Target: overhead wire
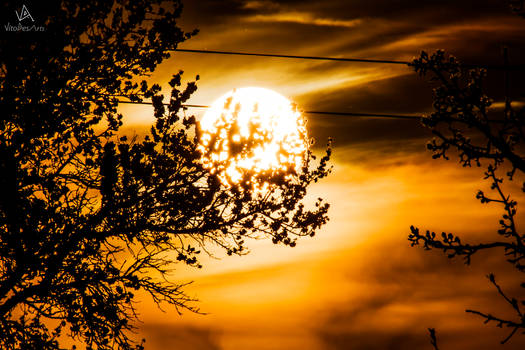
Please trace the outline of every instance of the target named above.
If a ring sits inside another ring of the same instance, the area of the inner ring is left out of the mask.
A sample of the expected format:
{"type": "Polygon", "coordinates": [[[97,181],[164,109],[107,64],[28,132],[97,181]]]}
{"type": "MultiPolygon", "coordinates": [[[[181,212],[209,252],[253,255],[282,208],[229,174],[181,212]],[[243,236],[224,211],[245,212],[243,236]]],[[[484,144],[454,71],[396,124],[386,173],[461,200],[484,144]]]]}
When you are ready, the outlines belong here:
{"type": "MultiPolygon", "coordinates": [[[[315,60],[332,61],[347,62],[362,63],[385,64],[406,65],[410,65],[410,61],[382,59],[358,58],[340,57],[318,56],[287,55],[283,54],[263,53],[250,52],[213,50],[193,49],[183,49],[177,48],[168,51],[176,52],[180,52],[204,54],[236,55],[241,56],[250,56],[267,57],[293,59],[315,60]]],[[[464,68],[481,68],[495,70],[525,70],[525,65],[501,65],[481,64],[463,63],[459,65],[464,68]]]]}
{"type": "MultiPolygon", "coordinates": [[[[303,111],[301,113],[310,114],[333,116],[361,117],[397,119],[420,120],[422,116],[414,115],[388,114],[376,113],[352,112],[341,112],[319,111],[303,111]]],[[[146,102],[130,101],[118,100],[118,103],[127,104],[133,104],[152,105],[152,102],[146,102]]],[[[206,105],[188,104],[183,104],[182,107],[193,108],[209,108],[210,106],[206,105]]],[[[170,105],[167,103],[163,103],[163,105],[170,105]]]]}
{"type": "Polygon", "coordinates": [[[170,51],[194,53],[211,54],[233,55],[267,57],[282,58],[297,59],[318,60],[337,61],[348,62],[371,63],[390,64],[407,65],[411,62],[406,61],[390,60],[369,59],[355,58],[331,57],[313,56],[286,55],[282,54],[254,53],[243,52],[225,51],[209,50],[187,49],[177,49],[179,48],[170,51]]]}
{"type": "MultiPolygon", "coordinates": [[[[235,55],[242,56],[251,56],[277,58],[315,60],[331,61],[360,63],[383,64],[408,65],[412,62],[399,60],[374,59],[364,58],[333,57],[319,56],[311,56],[291,55],[264,53],[228,51],[193,49],[181,49],[177,48],[169,51],[179,52],[205,54],[235,55]]],[[[393,119],[420,120],[422,114],[414,115],[393,114],[358,112],[307,111],[302,112],[306,114],[310,114],[332,116],[338,116],[368,118],[382,118],[393,119]]],[[[511,66],[507,64],[503,66],[487,65],[463,64],[462,66],[466,68],[475,68],[500,69],[506,70],[524,69],[524,65],[511,66]]],[[[151,105],[151,102],[143,102],[118,100],[118,103],[125,104],[136,104],[151,105]]],[[[185,104],[184,107],[191,108],[210,108],[207,105],[185,104]]]]}

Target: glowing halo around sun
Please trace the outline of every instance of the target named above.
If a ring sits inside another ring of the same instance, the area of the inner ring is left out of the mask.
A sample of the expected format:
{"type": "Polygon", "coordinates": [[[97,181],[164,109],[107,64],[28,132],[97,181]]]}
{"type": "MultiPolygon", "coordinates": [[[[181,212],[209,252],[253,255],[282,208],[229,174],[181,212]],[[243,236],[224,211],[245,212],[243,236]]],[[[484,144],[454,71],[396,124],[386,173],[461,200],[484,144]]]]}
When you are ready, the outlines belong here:
{"type": "Polygon", "coordinates": [[[256,87],[245,87],[232,90],[216,100],[207,111],[200,122],[200,140],[198,148],[203,155],[202,162],[212,173],[216,172],[224,185],[233,185],[250,178],[247,174],[251,174],[252,178],[261,174],[292,173],[298,173],[302,167],[308,148],[308,141],[304,119],[294,103],[278,93],[268,89],[256,87]]]}

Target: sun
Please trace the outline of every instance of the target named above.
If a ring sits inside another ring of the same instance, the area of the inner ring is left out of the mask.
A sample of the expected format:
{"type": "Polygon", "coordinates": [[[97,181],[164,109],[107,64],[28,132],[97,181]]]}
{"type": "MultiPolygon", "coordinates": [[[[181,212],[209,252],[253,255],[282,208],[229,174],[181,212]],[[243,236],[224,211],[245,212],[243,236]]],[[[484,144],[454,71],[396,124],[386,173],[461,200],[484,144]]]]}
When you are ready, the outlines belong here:
{"type": "Polygon", "coordinates": [[[294,103],[276,92],[265,88],[255,87],[244,87],[230,91],[216,100],[205,114],[200,122],[200,139],[198,148],[202,154],[202,163],[213,173],[217,173],[223,184],[229,186],[243,182],[257,186],[257,179],[262,176],[271,177],[279,174],[288,176],[299,173],[303,165],[308,149],[308,140],[304,118],[294,103]]]}

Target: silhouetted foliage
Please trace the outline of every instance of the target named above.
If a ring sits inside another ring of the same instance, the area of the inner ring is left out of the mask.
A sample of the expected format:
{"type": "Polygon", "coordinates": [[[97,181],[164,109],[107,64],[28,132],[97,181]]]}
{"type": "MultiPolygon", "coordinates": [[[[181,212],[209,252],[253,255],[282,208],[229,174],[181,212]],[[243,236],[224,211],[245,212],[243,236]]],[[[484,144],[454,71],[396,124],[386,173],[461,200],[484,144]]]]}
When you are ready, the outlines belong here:
{"type": "MultiPolygon", "coordinates": [[[[465,264],[469,264],[473,255],[482,250],[503,248],[506,260],[521,272],[525,272],[525,235],[517,228],[517,201],[504,191],[503,181],[522,181],[525,170],[525,160],[524,147],[525,108],[513,108],[508,93],[503,108],[499,109],[490,108],[493,102],[485,93],[484,82],[486,71],[482,69],[465,70],[454,57],[445,55],[442,50],[430,55],[425,52],[411,64],[417,73],[423,76],[430,75],[432,81],[440,85],[434,89],[433,105],[434,112],[422,119],[423,124],[429,128],[436,137],[427,146],[435,159],[441,158],[448,159],[449,149],[458,150],[460,164],[465,167],[475,166],[484,168],[484,179],[491,181],[492,195],[479,190],[476,197],[481,203],[499,205],[503,211],[502,218],[499,222],[500,228],[493,240],[485,243],[464,243],[458,236],[444,232],[440,235],[429,231],[423,233],[417,228],[412,226],[409,238],[412,245],[421,245],[426,249],[441,249],[451,258],[462,256],[465,260],[465,264]]],[[[517,331],[525,332],[525,299],[520,301],[505,294],[497,283],[493,274],[489,274],[488,279],[516,313],[516,318],[511,320],[472,310],[466,311],[479,315],[487,322],[495,322],[497,326],[510,328],[511,332],[501,343],[507,342],[517,331]]],[[[525,282],[520,285],[525,289],[525,282]]],[[[525,184],[521,191],[525,191],[525,184]]]]}
{"type": "Polygon", "coordinates": [[[437,343],[436,333],[434,328],[430,328],[428,329],[431,341],[431,345],[433,346],[434,350],[439,350],[437,343]]]}
{"type": "MultiPolygon", "coordinates": [[[[149,75],[169,55],[168,51],[193,35],[179,29],[176,24],[182,8],[180,1],[48,1],[38,16],[47,30],[39,33],[11,32],[0,37],[0,103],[2,110],[0,127],[0,349],[58,349],[63,338],[68,336],[90,349],[140,349],[144,347],[130,339],[135,314],[134,301],[136,292],[147,292],[157,304],[166,303],[180,309],[198,311],[183,291],[184,286],[171,281],[168,275],[174,263],[180,262],[199,267],[198,253],[216,244],[231,254],[243,254],[246,237],[270,237],[274,242],[294,246],[297,236],[312,236],[327,219],[328,205],[319,199],[312,211],[301,204],[309,185],[328,174],[329,147],[317,166],[311,164],[314,157],[310,151],[304,156],[301,172],[247,174],[255,181],[268,183],[268,191],[262,194],[251,193],[247,186],[225,186],[200,163],[198,124],[194,117],[183,117],[183,104],[197,88],[194,82],[181,89],[181,71],[170,80],[171,94],[166,107],[158,85],[150,86],[139,78],[149,75]],[[156,121],[147,137],[130,139],[117,135],[123,117],[117,111],[117,96],[126,96],[132,100],[151,99],[156,121]]],[[[3,2],[1,12],[19,10],[3,2]]]]}

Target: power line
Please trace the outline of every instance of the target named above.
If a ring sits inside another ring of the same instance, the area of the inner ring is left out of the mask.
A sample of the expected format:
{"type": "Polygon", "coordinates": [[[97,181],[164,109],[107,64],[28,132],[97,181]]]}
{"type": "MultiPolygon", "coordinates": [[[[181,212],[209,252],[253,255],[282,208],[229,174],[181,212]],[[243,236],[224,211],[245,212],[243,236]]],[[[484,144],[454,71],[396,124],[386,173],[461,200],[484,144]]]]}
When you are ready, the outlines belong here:
{"type": "Polygon", "coordinates": [[[339,116],[362,117],[383,118],[400,119],[404,119],[421,120],[421,116],[411,115],[407,115],[387,114],[373,113],[351,112],[338,112],[316,111],[304,111],[303,113],[309,114],[328,115],[339,116]]]}
{"type": "MultiPolygon", "coordinates": [[[[320,60],[331,61],[352,62],[367,63],[386,64],[409,65],[409,61],[386,60],[354,58],[334,57],[312,56],[289,55],[260,53],[211,50],[189,49],[174,49],[169,51],[193,53],[250,56],[268,57],[294,59],[320,60]]],[[[307,111],[302,111],[306,114],[311,114],[335,116],[362,117],[395,119],[416,120],[420,120],[422,116],[414,115],[386,114],[378,113],[352,112],[307,111]]],[[[463,64],[462,66],[466,68],[473,68],[477,67],[481,68],[510,70],[523,69],[525,65],[518,65],[512,66],[506,65],[504,66],[463,64]]],[[[118,100],[117,102],[123,104],[135,104],[152,105],[152,102],[143,102],[118,100]]],[[[189,108],[210,108],[206,105],[185,104],[181,106],[189,108]]],[[[166,102],[162,104],[168,105],[166,102]]]]}
{"type": "MultiPolygon", "coordinates": [[[[381,118],[396,119],[415,120],[420,120],[420,117],[415,115],[407,115],[389,114],[373,113],[351,112],[340,112],[318,111],[303,111],[303,113],[308,114],[324,115],[335,116],[360,117],[381,118]]],[[[127,104],[133,104],[152,105],[152,102],[144,102],[128,101],[118,100],[118,103],[127,104]]],[[[188,104],[184,104],[183,107],[192,108],[209,108],[209,106],[205,105],[188,104]]],[[[167,103],[162,103],[165,105],[170,105],[167,103]]]]}
{"type": "MultiPolygon", "coordinates": [[[[419,121],[422,117],[422,114],[416,115],[389,114],[376,113],[356,112],[341,112],[319,111],[302,111],[302,113],[309,114],[336,116],[361,117],[359,118],[377,118],[396,119],[415,120],[419,121]]],[[[118,100],[117,103],[128,104],[133,104],[152,105],[152,102],[148,102],[126,101],[118,100]]],[[[183,107],[192,108],[210,108],[210,106],[206,105],[186,104],[182,104],[183,107]]],[[[491,119],[487,119],[488,122],[497,123],[504,123],[504,120],[491,119]]],[[[163,105],[168,106],[168,103],[162,103],[163,105]]]]}
{"type": "MultiPolygon", "coordinates": [[[[272,57],[277,58],[295,59],[316,60],[348,62],[362,63],[385,64],[408,65],[412,62],[409,61],[393,60],[386,60],[362,58],[329,57],[321,56],[311,56],[289,55],[280,54],[258,53],[249,52],[227,51],[192,49],[177,49],[168,50],[170,51],[191,53],[208,54],[235,55],[242,56],[272,57]]],[[[459,66],[469,69],[476,68],[481,68],[495,70],[503,70],[507,71],[512,70],[524,70],[525,65],[496,65],[463,63],[459,66]]]]}
{"type": "Polygon", "coordinates": [[[407,65],[411,62],[406,61],[390,60],[367,59],[355,58],[324,57],[320,56],[310,56],[288,55],[278,54],[256,53],[241,52],[225,51],[205,50],[189,49],[175,49],[171,51],[194,53],[213,54],[231,55],[252,56],[268,57],[283,58],[298,59],[317,60],[336,61],[351,62],[370,63],[393,64],[403,65],[407,65]]]}

